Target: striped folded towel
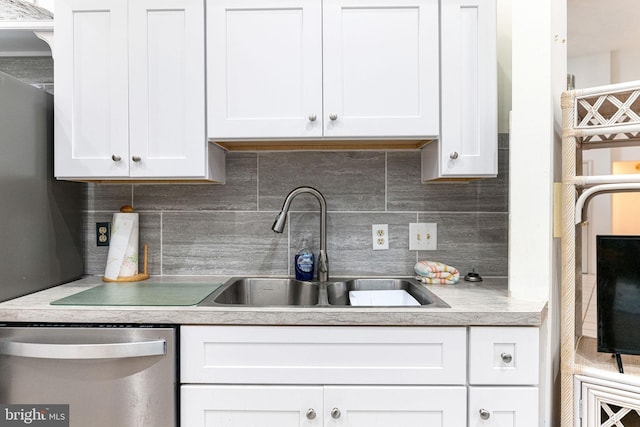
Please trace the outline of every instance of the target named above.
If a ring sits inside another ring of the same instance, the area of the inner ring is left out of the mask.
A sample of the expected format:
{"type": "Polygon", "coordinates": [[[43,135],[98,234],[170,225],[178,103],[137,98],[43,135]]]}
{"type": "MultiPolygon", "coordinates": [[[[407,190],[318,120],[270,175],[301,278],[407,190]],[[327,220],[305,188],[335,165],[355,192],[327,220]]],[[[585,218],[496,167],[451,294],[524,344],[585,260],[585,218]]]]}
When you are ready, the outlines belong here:
{"type": "Polygon", "coordinates": [[[414,267],[414,270],[417,275],[417,279],[426,284],[454,284],[458,281],[460,274],[458,270],[454,267],[438,262],[421,260],[417,262],[414,267]]]}

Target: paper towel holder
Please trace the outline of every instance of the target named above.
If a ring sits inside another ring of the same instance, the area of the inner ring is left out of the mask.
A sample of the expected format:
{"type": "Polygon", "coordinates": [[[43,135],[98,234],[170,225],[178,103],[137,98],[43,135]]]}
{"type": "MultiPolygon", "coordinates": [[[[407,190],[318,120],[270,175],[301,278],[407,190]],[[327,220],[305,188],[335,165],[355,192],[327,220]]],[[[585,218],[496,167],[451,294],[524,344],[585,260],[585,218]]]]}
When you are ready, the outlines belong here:
{"type": "Polygon", "coordinates": [[[110,279],[103,276],[102,279],[105,282],[134,282],[146,280],[150,277],[148,273],[148,244],[144,244],[143,272],[132,276],[121,277],[120,275],[117,279],[110,279]]]}

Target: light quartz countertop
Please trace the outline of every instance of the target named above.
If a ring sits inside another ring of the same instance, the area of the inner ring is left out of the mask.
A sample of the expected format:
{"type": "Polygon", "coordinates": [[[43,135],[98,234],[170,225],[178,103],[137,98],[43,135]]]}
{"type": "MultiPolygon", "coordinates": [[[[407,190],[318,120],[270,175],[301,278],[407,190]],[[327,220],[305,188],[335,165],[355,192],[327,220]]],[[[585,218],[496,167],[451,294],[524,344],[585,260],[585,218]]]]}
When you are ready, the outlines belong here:
{"type": "MultiPolygon", "coordinates": [[[[427,288],[451,306],[451,308],[396,307],[250,307],[146,306],[85,306],[51,305],[50,302],[102,284],[101,277],[87,277],[80,280],[0,303],[0,322],[85,323],[179,324],[208,325],[220,324],[239,325],[320,325],[447,326],[498,325],[507,326],[539,326],[545,320],[547,307],[546,301],[527,301],[507,297],[507,280],[486,278],[483,282],[473,283],[461,281],[454,285],[426,285],[427,288]]],[[[149,282],[176,283],[210,282],[223,283],[230,277],[213,277],[157,276],[149,278],[149,282]]]]}

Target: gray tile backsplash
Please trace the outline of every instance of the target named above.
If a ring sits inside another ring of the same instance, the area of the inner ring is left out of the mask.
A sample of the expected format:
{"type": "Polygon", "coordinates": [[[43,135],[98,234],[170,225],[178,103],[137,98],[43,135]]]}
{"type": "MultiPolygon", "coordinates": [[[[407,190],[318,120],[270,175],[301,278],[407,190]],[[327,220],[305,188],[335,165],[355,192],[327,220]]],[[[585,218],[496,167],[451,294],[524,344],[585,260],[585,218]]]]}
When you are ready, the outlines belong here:
{"type": "MultiPolygon", "coordinates": [[[[326,199],[328,211],[385,211],[385,152],[287,152],[285,153],[264,153],[258,154],[260,172],[258,188],[260,210],[279,211],[289,190],[299,186],[311,186],[322,192],[326,199]]],[[[312,195],[294,199],[291,210],[318,210],[318,204],[312,195]]]]}
{"type": "Polygon", "coordinates": [[[419,151],[291,152],[229,153],[227,157],[227,184],[87,184],[86,230],[87,234],[86,274],[103,274],[108,249],[95,245],[95,221],[109,221],[122,204],[132,204],[140,214],[140,244],[149,243],[149,271],[156,275],[293,275],[292,261],[304,231],[312,232],[312,248],[317,254],[319,243],[319,224],[318,203],[311,195],[301,195],[294,200],[284,234],[272,233],[271,225],[289,191],[300,185],[314,186],[326,196],[328,211],[327,244],[331,275],[335,277],[357,275],[390,276],[409,276],[418,259],[436,260],[456,266],[463,274],[474,268],[484,276],[507,276],[508,211],[508,135],[499,135],[499,178],[460,183],[420,183],[420,155],[419,151]],[[438,251],[408,251],[408,229],[411,222],[434,222],[438,224],[438,251]],[[389,224],[390,250],[373,251],[371,247],[371,224],[389,224]]]}

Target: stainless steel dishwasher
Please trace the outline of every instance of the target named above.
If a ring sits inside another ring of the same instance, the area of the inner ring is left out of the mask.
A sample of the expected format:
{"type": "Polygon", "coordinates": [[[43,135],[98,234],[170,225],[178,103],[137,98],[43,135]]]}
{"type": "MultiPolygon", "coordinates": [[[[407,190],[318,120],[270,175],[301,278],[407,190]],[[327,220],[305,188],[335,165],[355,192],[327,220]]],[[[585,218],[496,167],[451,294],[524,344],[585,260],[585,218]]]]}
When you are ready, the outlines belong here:
{"type": "Polygon", "coordinates": [[[177,371],[176,350],[177,328],[131,325],[66,325],[32,324],[27,326],[4,325],[0,329],[0,404],[69,404],[69,427],[131,427],[135,426],[172,427],[177,426],[177,371]]]}

